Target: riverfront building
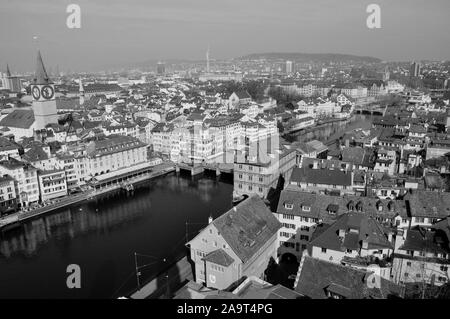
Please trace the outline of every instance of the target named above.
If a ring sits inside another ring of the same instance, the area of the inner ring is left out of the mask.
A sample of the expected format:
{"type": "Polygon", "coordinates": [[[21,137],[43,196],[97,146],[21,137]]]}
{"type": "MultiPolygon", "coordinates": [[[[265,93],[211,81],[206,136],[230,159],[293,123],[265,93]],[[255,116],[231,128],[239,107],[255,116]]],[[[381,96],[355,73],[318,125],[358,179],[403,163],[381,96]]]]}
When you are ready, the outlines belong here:
{"type": "Polygon", "coordinates": [[[21,207],[26,206],[32,203],[38,202],[40,194],[39,195],[39,190],[37,174],[37,169],[33,166],[27,163],[11,158],[8,160],[0,161],[0,175],[8,175],[14,178],[15,182],[15,192],[18,197],[18,202],[21,207]]]}
{"type": "Polygon", "coordinates": [[[224,289],[237,281],[244,276],[255,276],[263,279],[265,270],[271,257],[276,259],[277,239],[277,234],[281,225],[271,213],[262,200],[257,196],[252,196],[210,223],[193,239],[186,244],[190,249],[190,256],[195,265],[195,281],[204,284],[209,288],[224,289]]]}
{"type": "Polygon", "coordinates": [[[17,203],[14,179],[10,175],[5,175],[2,177],[0,177],[0,217],[3,213],[13,211],[17,208],[17,203]]]}

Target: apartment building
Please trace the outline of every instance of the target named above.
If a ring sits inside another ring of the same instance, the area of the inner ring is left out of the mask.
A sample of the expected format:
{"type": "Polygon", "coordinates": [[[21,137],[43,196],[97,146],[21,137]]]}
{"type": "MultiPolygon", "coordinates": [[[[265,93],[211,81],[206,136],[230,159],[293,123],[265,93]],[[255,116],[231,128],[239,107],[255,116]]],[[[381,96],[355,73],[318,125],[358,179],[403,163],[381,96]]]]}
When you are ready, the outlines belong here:
{"type": "Polygon", "coordinates": [[[280,175],[285,181],[289,180],[293,169],[296,164],[296,154],[295,150],[289,149],[281,145],[272,145],[271,143],[276,140],[262,140],[252,145],[255,150],[252,154],[246,154],[239,156],[237,160],[234,164],[234,187],[233,196],[238,197],[245,195],[257,194],[261,197],[265,198],[271,188],[276,188],[280,175]]]}
{"type": "Polygon", "coordinates": [[[39,201],[39,190],[37,174],[37,169],[30,164],[11,158],[8,160],[0,161],[0,173],[2,176],[7,175],[11,176],[15,181],[15,192],[18,197],[18,204],[22,207],[28,206],[32,203],[35,203],[39,201]]]}

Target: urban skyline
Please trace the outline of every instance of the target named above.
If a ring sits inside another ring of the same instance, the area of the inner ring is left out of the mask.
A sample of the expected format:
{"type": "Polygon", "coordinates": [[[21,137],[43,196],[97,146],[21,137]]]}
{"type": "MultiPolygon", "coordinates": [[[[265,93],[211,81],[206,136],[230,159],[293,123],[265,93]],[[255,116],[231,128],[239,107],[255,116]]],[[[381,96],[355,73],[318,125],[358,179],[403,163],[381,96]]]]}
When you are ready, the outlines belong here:
{"type": "Polygon", "coordinates": [[[189,2],[141,1],[135,0],[126,4],[120,1],[108,1],[108,6],[102,1],[79,1],[82,22],[80,30],[66,28],[66,7],[69,3],[54,1],[22,1],[18,3],[4,0],[0,2],[0,42],[4,43],[1,60],[7,61],[13,69],[24,72],[33,68],[28,52],[41,48],[54,63],[76,71],[98,70],[113,66],[125,66],[150,60],[165,60],[176,59],[203,60],[209,43],[211,50],[211,57],[215,59],[229,59],[252,53],[273,52],[338,53],[372,56],[388,61],[433,60],[444,60],[450,56],[449,35],[446,31],[445,18],[449,3],[444,0],[433,0],[425,4],[421,1],[378,1],[381,11],[381,29],[368,29],[365,24],[367,18],[366,7],[371,2],[354,0],[341,3],[327,0],[318,1],[257,1],[215,3],[199,0],[189,2]],[[10,32],[11,23],[15,32],[10,32]]]}

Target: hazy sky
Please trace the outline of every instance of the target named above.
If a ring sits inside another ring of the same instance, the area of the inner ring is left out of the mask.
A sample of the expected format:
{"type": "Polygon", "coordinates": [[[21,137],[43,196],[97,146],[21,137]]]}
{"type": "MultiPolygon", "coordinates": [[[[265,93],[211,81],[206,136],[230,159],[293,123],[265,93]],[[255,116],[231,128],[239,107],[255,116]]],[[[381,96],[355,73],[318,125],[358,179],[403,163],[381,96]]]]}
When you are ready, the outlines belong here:
{"type": "Polygon", "coordinates": [[[127,64],[155,59],[204,59],[206,49],[210,43],[212,58],[231,58],[250,53],[267,52],[345,53],[378,57],[385,60],[450,59],[450,38],[449,25],[450,0],[242,0],[0,0],[0,69],[9,63],[13,72],[29,70],[34,67],[37,45],[41,49],[45,63],[53,68],[58,64],[61,70],[86,71],[90,69],[101,69],[105,66],[127,64]],[[366,24],[366,8],[371,2],[381,5],[381,29],[367,29],[366,24]],[[81,6],[81,29],[67,29],[66,24],[66,7],[73,2],[81,6]],[[33,36],[39,36],[39,43],[33,40],[33,36]]]}

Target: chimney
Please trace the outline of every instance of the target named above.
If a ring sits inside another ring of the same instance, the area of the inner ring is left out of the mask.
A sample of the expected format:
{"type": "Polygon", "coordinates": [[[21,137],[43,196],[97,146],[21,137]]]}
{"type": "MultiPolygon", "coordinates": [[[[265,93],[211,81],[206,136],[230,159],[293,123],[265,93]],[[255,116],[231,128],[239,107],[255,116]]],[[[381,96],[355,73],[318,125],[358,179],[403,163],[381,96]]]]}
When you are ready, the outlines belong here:
{"type": "Polygon", "coordinates": [[[318,169],[318,161],[313,161],[313,169],[318,169]]]}
{"type": "Polygon", "coordinates": [[[208,218],[208,224],[212,223],[213,219],[214,218],[210,215],[208,218]]]}
{"type": "Polygon", "coordinates": [[[362,242],[362,249],[367,250],[368,248],[368,242],[365,238],[362,242]]]}

